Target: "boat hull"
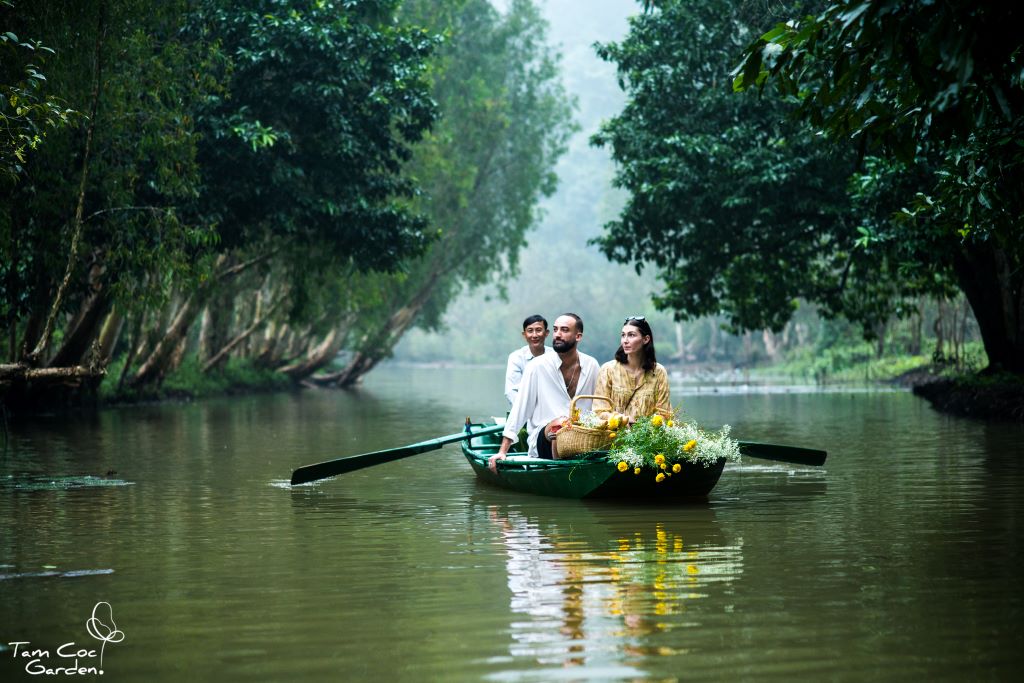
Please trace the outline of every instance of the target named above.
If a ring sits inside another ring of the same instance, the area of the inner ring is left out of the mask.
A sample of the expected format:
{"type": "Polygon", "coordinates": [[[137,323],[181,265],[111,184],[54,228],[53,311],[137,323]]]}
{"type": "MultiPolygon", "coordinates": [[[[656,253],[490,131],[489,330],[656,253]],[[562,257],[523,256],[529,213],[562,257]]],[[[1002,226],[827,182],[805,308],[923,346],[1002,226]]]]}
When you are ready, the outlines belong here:
{"type": "Polygon", "coordinates": [[[518,458],[500,462],[497,473],[488,469],[488,460],[500,447],[500,435],[488,435],[474,438],[462,444],[463,453],[479,480],[494,486],[532,494],[570,498],[604,499],[615,498],[661,503],[672,502],[703,501],[718,482],[725,464],[724,458],[709,466],[684,462],[682,471],[657,483],[654,472],[646,469],[638,475],[631,470],[619,472],[614,464],[608,461],[604,452],[587,453],[579,459],[554,461],[550,460],[518,458]]]}

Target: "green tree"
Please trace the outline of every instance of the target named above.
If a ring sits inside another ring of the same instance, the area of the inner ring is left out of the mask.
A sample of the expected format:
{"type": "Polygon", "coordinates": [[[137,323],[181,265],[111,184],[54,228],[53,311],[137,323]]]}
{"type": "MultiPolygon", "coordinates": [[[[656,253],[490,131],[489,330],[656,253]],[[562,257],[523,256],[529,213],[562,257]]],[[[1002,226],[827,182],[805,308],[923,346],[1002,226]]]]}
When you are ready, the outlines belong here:
{"type": "MultiPolygon", "coordinates": [[[[184,357],[199,314],[223,303],[222,318],[233,319],[231,304],[256,317],[249,326],[275,318],[316,321],[324,317],[324,298],[343,275],[398,269],[436,238],[415,204],[417,188],[404,166],[436,113],[426,81],[426,60],[438,41],[420,28],[396,23],[397,2],[389,0],[306,0],[191,1],[99,0],[94,3],[34,3],[4,14],[6,37],[28,35],[56,50],[47,63],[48,88],[85,117],[51,133],[23,163],[16,183],[4,183],[0,223],[0,325],[7,335],[12,359],[23,363],[2,372],[17,375],[89,362],[92,379],[100,377],[125,322],[130,332],[123,376],[139,389],[155,386],[184,357]]],[[[18,84],[19,64],[4,62],[4,82],[18,84]]],[[[222,347],[210,353],[223,359],[230,349],[222,347]]]]}
{"type": "Polygon", "coordinates": [[[163,3],[155,7],[140,0],[108,0],[95,3],[26,3],[9,17],[19,32],[36,35],[46,44],[57,46],[47,65],[49,87],[74,109],[84,113],[74,123],[52,131],[24,165],[17,182],[4,187],[0,224],[2,326],[9,332],[11,360],[25,359],[33,365],[75,365],[81,361],[114,299],[143,299],[163,273],[191,269],[191,255],[209,234],[177,220],[175,207],[196,195],[195,136],[189,108],[216,87],[200,72],[209,57],[205,48],[175,40],[184,3],[163,3]],[[50,350],[54,331],[63,343],[50,350]],[[69,312],[74,312],[67,330],[62,328],[69,312]],[[22,344],[14,342],[20,329],[22,344]]]}
{"type": "Polygon", "coordinates": [[[920,254],[917,267],[952,270],[976,317],[991,367],[1024,372],[1024,154],[1019,142],[1024,131],[1024,93],[1020,63],[1024,40],[1017,28],[1024,12],[1020,7],[952,0],[939,3],[923,0],[858,0],[829,3],[821,12],[779,23],[748,46],[736,73],[736,89],[774,84],[781,98],[797,102],[796,115],[814,129],[823,131],[841,148],[853,143],[904,165],[904,172],[923,176],[902,196],[903,205],[877,233],[864,234],[866,242],[880,244],[897,241],[915,245],[920,254]]]}
{"type": "Polygon", "coordinates": [[[401,167],[410,157],[410,145],[417,142],[433,121],[435,110],[425,79],[426,59],[437,41],[419,27],[401,27],[394,22],[395,0],[255,0],[224,2],[214,0],[203,4],[198,27],[233,60],[226,96],[212,99],[199,112],[204,140],[198,156],[203,169],[202,212],[218,221],[222,245],[226,248],[277,238],[288,243],[274,246],[299,251],[304,259],[320,253],[331,262],[348,259],[365,268],[393,269],[405,256],[420,253],[429,241],[424,221],[404,205],[416,189],[401,167]]]}
{"type": "Polygon", "coordinates": [[[553,169],[571,131],[571,104],[558,79],[557,59],[546,44],[546,26],[535,5],[528,0],[514,0],[502,16],[486,0],[455,0],[441,4],[427,0],[413,0],[405,4],[404,19],[449,36],[433,66],[433,97],[438,101],[442,119],[418,147],[408,169],[421,182],[425,193],[416,203],[439,231],[438,241],[401,274],[374,282],[375,297],[365,299],[381,303],[359,313],[350,344],[351,358],[344,369],[320,380],[345,386],[356,381],[390,353],[405,332],[415,325],[436,329],[450,302],[460,291],[503,279],[516,270],[518,254],[537,218],[537,202],[554,191],[556,180],[553,169]]]}
{"type": "MultiPolygon", "coordinates": [[[[357,271],[397,269],[405,258],[421,253],[431,239],[425,220],[408,206],[417,190],[402,168],[411,155],[410,148],[431,125],[435,112],[425,79],[426,59],[437,41],[420,28],[400,26],[394,20],[397,2],[387,0],[248,0],[240,3],[209,0],[192,12],[188,33],[217,44],[232,66],[224,95],[205,101],[196,116],[203,139],[196,155],[203,179],[195,209],[197,221],[217,223],[217,263],[210,278],[196,287],[177,310],[165,333],[134,373],[133,386],[156,385],[175,363],[189,330],[220,287],[253,265],[275,266],[278,279],[286,279],[292,318],[315,317],[308,306],[319,277],[352,267],[357,271]]],[[[232,311],[212,308],[210,315],[230,315],[232,311]]]]}
{"type": "Polygon", "coordinates": [[[803,125],[787,119],[792,106],[786,101],[733,96],[731,72],[740,49],[749,42],[752,28],[767,18],[762,3],[714,1],[700,3],[660,0],[645,3],[645,12],[631,19],[629,35],[621,43],[599,46],[599,56],[618,65],[620,84],[630,96],[625,109],[592,138],[596,145],[609,146],[619,169],[614,183],[630,192],[620,218],[609,223],[598,242],[607,257],[624,263],[655,264],[666,287],[655,303],[684,319],[725,313],[733,330],[769,328],[778,331],[788,322],[800,298],[817,304],[825,315],[845,314],[863,323],[869,334],[876,322],[890,316],[906,287],[880,261],[857,246],[863,221],[847,192],[847,181],[854,168],[854,155],[825,148],[803,125]]]}
{"type": "Polygon", "coordinates": [[[63,106],[59,98],[47,92],[48,86],[42,64],[49,55],[56,54],[39,40],[21,38],[7,28],[11,25],[9,13],[13,13],[16,5],[4,0],[0,4],[0,76],[0,182],[15,182],[22,171],[28,154],[42,143],[48,131],[68,124],[75,112],[63,106]]]}

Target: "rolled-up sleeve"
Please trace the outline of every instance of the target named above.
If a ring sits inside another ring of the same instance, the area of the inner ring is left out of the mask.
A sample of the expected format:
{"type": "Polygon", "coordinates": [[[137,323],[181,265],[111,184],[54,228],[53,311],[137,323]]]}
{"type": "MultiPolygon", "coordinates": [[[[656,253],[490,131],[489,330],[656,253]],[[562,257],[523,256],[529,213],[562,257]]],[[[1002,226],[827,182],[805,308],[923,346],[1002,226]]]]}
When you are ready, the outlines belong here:
{"type": "Polygon", "coordinates": [[[505,378],[504,393],[506,398],[510,405],[514,402],[520,384],[522,380],[524,370],[520,352],[515,351],[510,354],[508,358],[505,378]]]}
{"type": "Polygon", "coordinates": [[[522,375],[522,379],[512,402],[511,410],[506,420],[502,435],[514,441],[519,439],[519,431],[527,421],[534,410],[537,400],[537,394],[536,363],[529,363],[522,375]]]}

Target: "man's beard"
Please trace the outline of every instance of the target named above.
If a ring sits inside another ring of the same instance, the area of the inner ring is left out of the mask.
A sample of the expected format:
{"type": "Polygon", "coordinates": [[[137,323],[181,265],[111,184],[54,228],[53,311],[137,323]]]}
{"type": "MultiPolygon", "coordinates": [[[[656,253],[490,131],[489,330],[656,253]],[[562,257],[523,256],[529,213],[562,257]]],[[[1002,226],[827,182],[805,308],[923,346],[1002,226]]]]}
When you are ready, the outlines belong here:
{"type": "Polygon", "coordinates": [[[577,342],[575,339],[568,341],[560,339],[553,340],[552,349],[558,353],[564,353],[570,351],[575,348],[577,342]]]}

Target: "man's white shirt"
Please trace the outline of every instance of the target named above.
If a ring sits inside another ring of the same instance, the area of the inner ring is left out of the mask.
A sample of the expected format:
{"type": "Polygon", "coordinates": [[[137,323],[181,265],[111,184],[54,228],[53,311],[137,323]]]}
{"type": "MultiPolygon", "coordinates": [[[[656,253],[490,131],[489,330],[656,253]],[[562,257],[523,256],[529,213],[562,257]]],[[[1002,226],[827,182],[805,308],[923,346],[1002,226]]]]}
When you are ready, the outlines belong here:
{"type": "MultiPolygon", "coordinates": [[[[503,435],[514,442],[518,440],[519,429],[526,423],[530,456],[537,457],[537,441],[540,430],[556,417],[567,416],[571,398],[566,389],[564,379],[560,371],[561,359],[557,353],[552,352],[536,358],[527,364],[516,396],[506,421],[503,435]]],[[[587,354],[579,353],[580,375],[577,385],[577,395],[587,395],[593,393],[599,368],[597,361],[587,354]]],[[[589,410],[593,401],[589,399],[577,401],[576,407],[582,411],[589,410]]]]}
{"type": "Polygon", "coordinates": [[[550,347],[546,347],[543,356],[534,356],[528,344],[510,353],[508,358],[505,381],[504,394],[510,406],[513,403],[527,365],[531,360],[550,354],[555,354],[554,350],[550,347]]]}

